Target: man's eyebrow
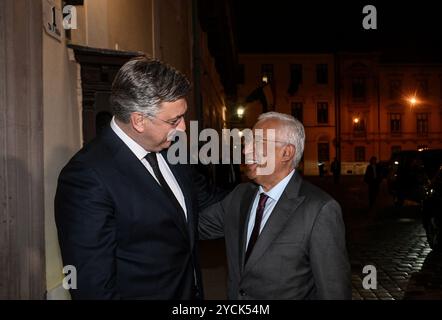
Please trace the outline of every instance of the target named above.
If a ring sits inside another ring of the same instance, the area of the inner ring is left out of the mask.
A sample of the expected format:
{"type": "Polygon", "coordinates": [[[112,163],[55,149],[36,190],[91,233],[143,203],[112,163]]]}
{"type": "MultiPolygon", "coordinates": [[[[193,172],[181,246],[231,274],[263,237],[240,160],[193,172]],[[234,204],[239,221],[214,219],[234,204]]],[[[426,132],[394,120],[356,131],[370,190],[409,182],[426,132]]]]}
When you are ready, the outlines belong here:
{"type": "Polygon", "coordinates": [[[170,120],[174,120],[182,117],[186,114],[186,112],[180,115],[178,115],[175,117],[170,119],[170,120]]]}

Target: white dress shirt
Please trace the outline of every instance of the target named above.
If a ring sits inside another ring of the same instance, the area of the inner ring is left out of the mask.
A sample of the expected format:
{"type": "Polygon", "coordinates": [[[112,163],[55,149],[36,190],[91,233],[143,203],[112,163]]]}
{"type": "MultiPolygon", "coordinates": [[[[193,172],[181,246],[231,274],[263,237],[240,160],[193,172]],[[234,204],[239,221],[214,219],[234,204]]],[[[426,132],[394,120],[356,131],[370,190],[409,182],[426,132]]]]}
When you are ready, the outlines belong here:
{"type": "Polygon", "coordinates": [[[285,189],[290,180],[294,174],[295,170],[291,172],[268,192],[264,192],[263,188],[260,185],[254,200],[250,214],[248,225],[247,236],[247,248],[254,226],[257,208],[260,196],[261,193],[265,193],[268,197],[265,206],[262,218],[260,229],[260,234],[272,213],[278,201],[285,189]]]}
{"type": "MultiPolygon", "coordinates": [[[[142,163],[155,180],[159,183],[159,182],[154,173],[152,168],[149,163],[144,157],[150,152],[147,151],[131,138],[119,127],[115,121],[115,117],[113,117],[110,125],[112,129],[116,134],[128,147],[142,163]]],[[[157,153],[157,157],[160,170],[164,178],[177,199],[183,210],[187,220],[187,213],[184,196],[180,187],[169,167],[162,155],[159,153],[157,153]]]]}

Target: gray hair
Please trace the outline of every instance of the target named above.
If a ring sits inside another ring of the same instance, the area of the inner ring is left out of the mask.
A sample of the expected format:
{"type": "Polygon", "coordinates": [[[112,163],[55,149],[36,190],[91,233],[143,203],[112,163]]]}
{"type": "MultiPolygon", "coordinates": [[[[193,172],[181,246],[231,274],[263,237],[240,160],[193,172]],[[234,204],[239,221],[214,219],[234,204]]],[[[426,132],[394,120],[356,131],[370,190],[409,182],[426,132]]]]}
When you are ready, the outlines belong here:
{"type": "Polygon", "coordinates": [[[290,115],[276,112],[267,112],[259,116],[258,121],[259,122],[266,120],[277,120],[281,123],[281,127],[279,128],[284,136],[282,139],[286,142],[290,144],[294,145],[296,150],[293,164],[296,169],[302,157],[304,151],[305,139],[305,132],[304,127],[300,121],[290,115]]]}
{"type": "Polygon", "coordinates": [[[134,112],[138,112],[148,116],[155,116],[160,109],[163,102],[174,102],[186,96],[190,90],[190,82],[183,74],[172,67],[157,60],[139,57],[129,61],[121,67],[116,76],[113,83],[110,101],[115,117],[126,124],[130,121],[130,115],[134,112]]]}

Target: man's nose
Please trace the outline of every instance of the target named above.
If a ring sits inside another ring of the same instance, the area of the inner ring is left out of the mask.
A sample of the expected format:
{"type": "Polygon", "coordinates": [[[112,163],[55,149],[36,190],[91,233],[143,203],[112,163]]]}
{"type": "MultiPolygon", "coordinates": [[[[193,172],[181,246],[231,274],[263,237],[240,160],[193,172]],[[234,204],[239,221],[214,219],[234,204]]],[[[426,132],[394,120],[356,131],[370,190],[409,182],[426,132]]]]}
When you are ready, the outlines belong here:
{"type": "Polygon", "coordinates": [[[184,118],[183,116],[180,120],[180,122],[177,127],[178,130],[185,131],[186,129],[186,123],[184,118]]]}

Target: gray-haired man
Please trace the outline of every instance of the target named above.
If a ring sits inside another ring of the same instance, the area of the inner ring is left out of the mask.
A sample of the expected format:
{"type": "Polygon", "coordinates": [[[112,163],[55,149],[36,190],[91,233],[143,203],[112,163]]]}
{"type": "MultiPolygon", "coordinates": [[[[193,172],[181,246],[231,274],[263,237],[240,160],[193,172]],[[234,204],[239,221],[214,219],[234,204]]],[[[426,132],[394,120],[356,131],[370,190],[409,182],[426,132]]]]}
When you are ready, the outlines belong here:
{"type": "Polygon", "coordinates": [[[139,58],[126,63],[117,74],[113,84],[111,102],[115,114],[110,126],[94,141],[85,147],[72,158],[60,174],[55,202],[55,214],[62,256],[64,265],[76,266],[78,282],[76,290],[70,290],[73,299],[198,299],[201,295],[201,280],[196,253],[196,206],[189,174],[184,165],[170,166],[164,152],[171,144],[171,138],[176,130],[185,130],[184,116],[187,109],[185,97],[189,93],[190,85],[186,77],[173,68],[158,61],[139,58]]]}
{"type": "Polygon", "coordinates": [[[302,179],[295,169],[303,154],[305,138],[304,128],[300,122],[290,116],[274,112],[270,112],[260,116],[254,128],[255,134],[259,131],[263,134],[258,138],[264,145],[263,149],[246,147],[246,153],[250,153],[247,176],[256,183],[247,183],[239,185],[221,202],[210,207],[200,214],[199,229],[201,239],[225,238],[229,271],[228,294],[229,299],[351,299],[351,274],[346,250],[344,225],[339,204],[324,192],[302,179]],[[270,164],[259,160],[265,158],[274,160],[274,172],[261,174],[259,169],[270,164]],[[273,157],[268,154],[258,154],[267,150],[274,152],[273,157]],[[271,143],[275,148],[266,148],[271,143]]]}

